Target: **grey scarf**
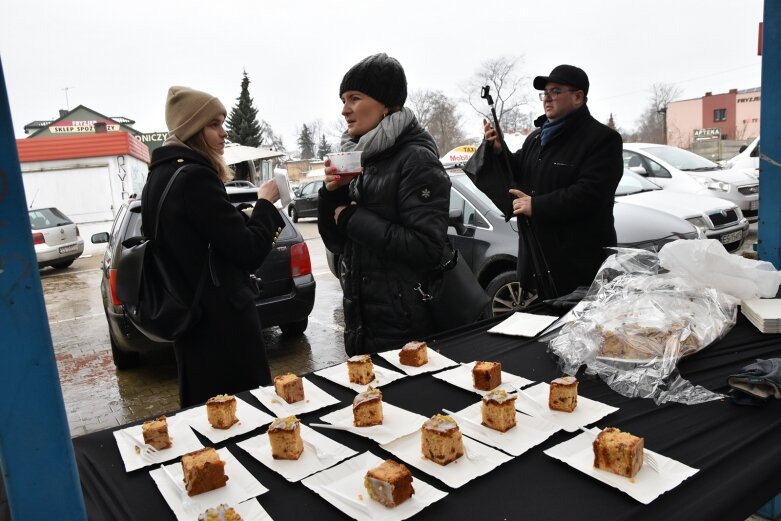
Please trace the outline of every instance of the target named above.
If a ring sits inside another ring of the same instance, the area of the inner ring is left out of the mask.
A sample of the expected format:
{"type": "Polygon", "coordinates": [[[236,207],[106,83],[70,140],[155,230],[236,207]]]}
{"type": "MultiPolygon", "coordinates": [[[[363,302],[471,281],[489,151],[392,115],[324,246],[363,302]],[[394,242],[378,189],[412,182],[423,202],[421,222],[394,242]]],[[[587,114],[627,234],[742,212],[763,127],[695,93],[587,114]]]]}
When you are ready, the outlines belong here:
{"type": "Polygon", "coordinates": [[[404,107],[400,111],[393,113],[382,119],[376,127],[359,138],[357,141],[346,132],[341,136],[340,150],[344,152],[349,151],[363,151],[362,158],[362,162],[369,158],[378,154],[394,145],[399,136],[415,119],[414,113],[408,108],[404,107]]]}

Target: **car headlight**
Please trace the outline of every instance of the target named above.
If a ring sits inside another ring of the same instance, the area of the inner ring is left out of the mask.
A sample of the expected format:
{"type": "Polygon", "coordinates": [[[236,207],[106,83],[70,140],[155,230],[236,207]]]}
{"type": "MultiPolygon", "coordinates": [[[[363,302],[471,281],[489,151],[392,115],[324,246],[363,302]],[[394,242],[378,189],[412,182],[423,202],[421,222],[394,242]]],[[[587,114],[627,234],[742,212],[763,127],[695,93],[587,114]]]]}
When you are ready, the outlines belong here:
{"type": "Polygon", "coordinates": [[[718,181],[712,178],[704,176],[692,176],[694,180],[695,180],[704,186],[709,189],[727,192],[731,189],[729,183],[718,181]]]}
{"type": "Polygon", "coordinates": [[[703,217],[694,217],[685,219],[697,228],[708,229],[710,228],[710,223],[703,217]]]}

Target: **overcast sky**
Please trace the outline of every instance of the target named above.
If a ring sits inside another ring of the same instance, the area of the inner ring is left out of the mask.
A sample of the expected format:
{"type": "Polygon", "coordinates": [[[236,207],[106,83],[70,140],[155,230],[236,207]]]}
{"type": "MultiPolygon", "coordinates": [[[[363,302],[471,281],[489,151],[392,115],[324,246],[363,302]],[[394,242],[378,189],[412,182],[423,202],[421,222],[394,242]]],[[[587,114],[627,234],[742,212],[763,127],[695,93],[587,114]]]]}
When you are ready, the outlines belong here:
{"type": "MultiPolygon", "coordinates": [[[[165,131],[164,105],[167,88],[178,83],[216,94],[230,110],[239,94],[242,70],[246,70],[251,80],[250,93],[261,116],[293,151],[301,124],[317,120],[328,130],[340,119],[339,84],[344,73],[362,57],[381,51],[399,59],[405,69],[410,89],[437,89],[454,98],[461,97],[460,88],[485,60],[502,56],[524,56],[523,72],[531,77],[547,73],[557,64],[569,63],[582,67],[590,77],[589,109],[604,123],[612,112],[618,127],[633,129],[646,104],[652,83],[673,83],[681,89],[681,99],[760,86],[762,60],[757,54],[758,23],[762,20],[763,0],[562,0],[540,1],[517,0],[486,2],[403,0],[222,1],[136,0],[132,2],[63,0],[4,0],[0,6],[0,49],[16,136],[25,137],[23,126],[33,120],[55,119],[61,109],[81,104],[107,116],[123,116],[136,121],[135,128],[142,132],[165,131]]],[[[480,135],[480,119],[466,107],[462,110],[467,134],[480,135]]],[[[539,113],[539,101],[531,109],[539,113]]]]}

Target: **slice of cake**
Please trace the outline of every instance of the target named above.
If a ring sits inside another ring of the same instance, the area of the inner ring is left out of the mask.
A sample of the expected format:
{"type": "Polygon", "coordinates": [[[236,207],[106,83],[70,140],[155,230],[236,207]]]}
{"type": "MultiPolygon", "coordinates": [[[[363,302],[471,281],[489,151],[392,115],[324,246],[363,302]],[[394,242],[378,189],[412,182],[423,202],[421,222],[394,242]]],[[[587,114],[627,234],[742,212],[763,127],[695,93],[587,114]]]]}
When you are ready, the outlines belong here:
{"type": "Polygon", "coordinates": [[[276,418],[271,424],[268,430],[268,435],[273,459],[280,459],[295,460],[299,459],[304,447],[301,435],[300,420],[294,416],[290,416],[283,418],[276,418]]]}
{"type": "Polygon", "coordinates": [[[567,412],[571,412],[577,407],[577,393],[578,381],[575,377],[569,376],[557,378],[550,382],[549,401],[549,409],[567,412]]]}
{"type": "Polygon", "coordinates": [[[208,509],[198,517],[198,521],[242,521],[241,516],[231,507],[225,504],[222,504],[217,507],[208,509]]]}
{"type": "Polygon", "coordinates": [[[292,373],[286,373],[288,374],[279,375],[274,378],[274,385],[276,393],[287,403],[293,403],[301,401],[305,398],[304,393],[303,380],[299,377],[292,373]]]}
{"type": "Polygon", "coordinates": [[[373,369],[373,363],[370,355],[365,354],[363,355],[357,355],[352,357],[347,360],[349,382],[365,385],[373,381],[375,377],[373,369]]]}
{"type": "Polygon", "coordinates": [[[482,425],[498,431],[505,432],[516,425],[516,411],[515,406],[516,396],[508,394],[506,391],[495,389],[486,394],[481,401],[482,425]]]}
{"type": "Polygon", "coordinates": [[[459,427],[452,417],[438,414],[425,421],[421,429],[421,449],[424,457],[441,465],[446,465],[464,455],[464,450],[461,432],[459,427]]]}
{"type": "Polygon", "coordinates": [[[594,467],[608,471],[626,477],[633,478],[639,471],[643,464],[644,439],[608,426],[601,432],[593,442],[594,460],[594,467]]]}
{"type": "Polygon", "coordinates": [[[183,478],[188,495],[193,496],[199,494],[225,486],[229,478],[225,474],[224,470],[225,462],[219,459],[219,455],[214,448],[208,447],[197,451],[191,452],[182,456],[181,461],[183,473],[183,478]]]}
{"type": "Polygon", "coordinates": [[[219,429],[227,429],[239,421],[236,415],[236,409],[237,405],[235,397],[231,395],[223,394],[208,399],[206,403],[207,418],[212,427],[219,429]]]}
{"type": "Polygon", "coordinates": [[[501,378],[502,364],[497,362],[476,361],[472,371],[474,387],[477,389],[487,391],[491,390],[501,384],[501,378]]]}
{"type": "Polygon", "coordinates": [[[414,493],[414,489],[412,485],[413,478],[411,473],[406,466],[391,459],[388,459],[378,466],[369,470],[365,476],[364,485],[372,499],[379,502],[386,507],[395,507],[410,498],[414,493]]]}
{"type": "Polygon", "coordinates": [[[159,450],[169,448],[172,446],[172,442],[169,436],[166,416],[161,416],[154,420],[146,421],[142,426],[143,442],[159,450]]]}
{"type": "Polygon", "coordinates": [[[427,349],[427,342],[413,341],[403,346],[399,353],[400,364],[417,367],[424,365],[428,362],[427,349]]]}
{"type": "Polygon", "coordinates": [[[367,390],[357,395],[354,399],[353,403],[354,425],[359,427],[383,424],[382,394],[381,391],[370,386],[367,390]]]}

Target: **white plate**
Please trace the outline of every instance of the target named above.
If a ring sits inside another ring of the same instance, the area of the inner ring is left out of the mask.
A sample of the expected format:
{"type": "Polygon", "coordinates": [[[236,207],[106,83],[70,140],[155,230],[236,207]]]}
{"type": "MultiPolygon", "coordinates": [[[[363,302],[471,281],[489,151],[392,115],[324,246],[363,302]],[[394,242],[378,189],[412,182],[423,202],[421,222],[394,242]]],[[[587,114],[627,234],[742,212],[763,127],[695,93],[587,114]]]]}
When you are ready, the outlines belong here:
{"type": "Polygon", "coordinates": [[[305,443],[303,452],[298,460],[279,460],[273,459],[267,432],[236,444],[266,466],[281,475],[289,481],[296,482],[310,475],[325,469],[342,460],[357,454],[357,452],[319,433],[305,425],[301,423],[301,436],[304,441],[314,444],[321,450],[330,454],[321,459],[317,456],[317,452],[305,443]]]}
{"type": "Polygon", "coordinates": [[[335,411],[323,416],[321,420],[336,426],[342,427],[346,430],[355,434],[369,438],[381,444],[385,443],[419,430],[428,418],[385,402],[383,402],[383,424],[374,426],[356,427],[353,422],[354,417],[352,409],[352,405],[335,411]]]}
{"type": "MultiPolygon", "coordinates": [[[[273,521],[269,514],[267,513],[256,499],[250,499],[252,500],[245,501],[241,503],[230,505],[241,517],[243,521],[273,521]]],[[[215,505],[208,508],[215,508],[220,505],[215,505]]],[[[189,520],[197,519],[197,517],[194,518],[190,517],[189,520]]]]}
{"type": "Polygon", "coordinates": [[[349,388],[359,393],[363,392],[370,386],[376,388],[388,384],[405,376],[404,374],[374,365],[375,380],[366,385],[362,385],[350,382],[348,376],[347,362],[329,367],[314,373],[338,384],[349,388]]]}
{"type": "Polygon", "coordinates": [[[206,409],[206,405],[200,406],[181,413],[193,428],[205,436],[213,443],[219,443],[232,437],[250,432],[272,422],[274,418],[266,413],[235,396],[236,402],[236,416],[239,421],[227,429],[216,429],[209,423],[206,409]]]}
{"type": "Polygon", "coordinates": [[[250,391],[261,403],[279,417],[284,417],[292,415],[298,416],[310,412],[338,403],[338,400],[317,386],[306,378],[301,377],[304,390],[304,400],[289,404],[282,398],[276,394],[274,386],[261,387],[250,391]]]}
{"type": "Polygon", "coordinates": [[[388,508],[371,499],[364,485],[364,478],[368,470],[381,464],[384,460],[369,452],[365,452],[334,467],[304,479],[302,483],[351,518],[361,521],[400,521],[411,517],[430,505],[446,496],[446,492],[441,491],[421,480],[413,478],[414,495],[396,507],[388,508]]]}
{"type": "MultiPolygon", "coordinates": [[[[544,453],[549,456],[564,462],[576,469],[602,482],[615,487],[643,504],[648,504],[663,493],[676,487],[686,479],[696,474],[698,470],[654,452],[646,449],[660,465],[659,474],[644,464],[633,480],[607,471],[594,468],[593,438],[585,432],[569,440],[548,449],[544,453]]],[[[591,429],[593,433],[598,433],[600,429],[591,429]]]]}
{"type": "Polygon", "coordinates": [[[560,318],[557,316],[539,315],[519,312],[515,312],[503,321],[489,329],[487,333],[493,333],[513,336],[534,337],[560,318]]]}
{"type": "MultiPolygon", "coordinates": [[[[263,494],[268,491],[226,448],[217,450],[221,460],[225,462],[225,473],[229,479],[226,486],[187,498],[198,512],[194,516],[186,510],[183,504],[183,493],[178,490],[161,468],[156,469],[149,472],[164,498],[179,520],[190,520],[197,519],[197,515],[207,509],[223,504],[234,505],[263,494]]],[[[183,486],[183,475],[181,463],[177,462],[166,466],[170,474],[183,486]]]]}
{"type": "Polygon", "coordinates": [[[575,432],[582,426],[589,425],[618,410],[618,408],[578,395],[577,405],[574,411],[570,412],[557,411],[549,409],[548,402],[550,385],[544,381],[538,384],[523,390],[527,394],[534,398],[540,409],[531,404],[526,397],[519,395],[516,401],[516,409],[526,414],[542,418],[559,426],[569,432],[575,432]]]}
{"type": "MultiPolygon", "coordinates": [[[[471,391],[483,396],[489,392],[477,389],[473,385],[472,370],[475,362],[461,364],[460,366],[431,375],[436,378],[440,379],[458,387],[471,391]]],[[[502,371],[501,373],[502,383],[496,388],[510,392],[513,391],[511,384],[517,387],[523,387],[531,384],[534,382],[525,378],[502,371]]]]}
{"type": "MultiPolygon", "coordinates": [[[[165,462],[204,447],[190,427],[187,421],[180,414],[167,418],[169,436],[172,442],[172,447],[160,450],[147,456],[143,456],[135,450],[136,446],[130,439],[123,435],[118,430],[113,432],[116,443],[127,472],[139,469],[148,466],[165,462]]],[[[143,440],[142,428],[140,424],[122,429],[134,435],[136,439],[143,440]]]]}
{"type": "Polygon", "coordinates": [[[465,455],[444,466],[423,457],[421,451],[421,433],[417,432],[380,446],[407,464],[415,467],[428,474],[437,478],[447,485],[453,488],[459,488],[473,479],[489,472],[500,465],[512,459],[512,457],[464,436],[462,438],[466,451],[472,459],[465,455]]]}
{"type": "Polygon", "coordinates": [[[453,366],[458,365],[458,363],[448,358],[429,347],[427,351],[428,361],[427,363],[419,367],[404,365],[399,362],[399,357],[400,349],[378,353],[377,354],[389,362],[389,363],[411,376],[438,371],[453,366]]]}
{"type": "Polygon", "coordinates": [[[541,443],[560,430],[559,426],[543,419],[521,414],[516,414],[516,426],[504,432],[499,431],[480,425],[482,420],[481,403],[479,402],[460,411],[456,411],[456,420],[463,434],[515,456],[519,456],[530,449],[541,443]],[[459,421],[459,416],[472,421],[459,421]]]}

